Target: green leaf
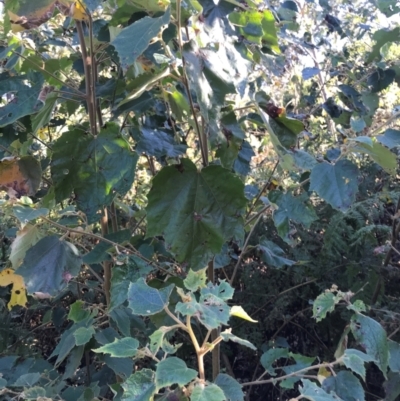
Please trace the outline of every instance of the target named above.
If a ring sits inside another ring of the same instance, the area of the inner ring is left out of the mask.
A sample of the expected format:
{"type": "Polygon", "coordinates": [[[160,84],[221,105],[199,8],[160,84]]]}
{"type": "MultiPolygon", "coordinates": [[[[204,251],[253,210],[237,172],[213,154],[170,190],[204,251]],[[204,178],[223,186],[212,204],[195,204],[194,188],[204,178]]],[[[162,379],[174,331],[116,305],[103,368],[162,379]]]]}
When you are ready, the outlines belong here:
{"type": "Polygon", "coordinates": [[[364,363],[368,362],[375,361],[374,357],[373,357],[358,350],[354,349],[345,349],[343,356],[343,361],[346,367],[350,369],[354,372],[358,374],[365,380],[366,371],[365,368],[364,363]]]}
{"type": "Polygon", "coordinates": [[[66,380],[74,376],[81,363],[85,348],[85,346],[81,345],[83,346],[74,347],[69,354],[66,362],[65,367],[64,373],[62,377],[62,380],[66,380]]]}
{"type": "Polygon", "coordinates": [[[327,377],[323,382],[322,385],[323,390],[330,394],[335,395],[346,401],[364,401],[365,399],[364,390],[358,378],[348,371],[339,371],[336,376],[327,377]]]}
{"type": "MultiPolygon", "coordinates": [[[[283,371],[287,374],[293,373],[303,369],[312,365],[312,364],[316,357],[307,357],[300,354],[289,353],[289,357],[293,358],[296,363],[291,365],[282,367],[283,371]]],[[[280,383],[281,387],[284,388],[292,389],[295,383],[301,379],[295,376],[285,380],[280,383]]]]}
{"type": "Polygon", "coordinates": [[[28,293],[28,294],[39,293],[46,294],[53,296],[66,287],[70,279],[78,274],[81,267],[82,261],[78,251],[74,245],[65,241],[60,241],[58,237],[54,236],[50,236],[41,239],[39,242],[27,251],[23,264],[18,268],[17,273],[23,277],[28,293]]]}
{"type": "Polygon", "coordinates": [[[194,292],[201,288],[205,287],[207,278],[206,272],[207,268],[205,268],[196,272],[191,269],[189,269],[187,276],[184,280],[184,286],[189,290],[194,292]]]}
{"type": "Polygon", "coordinates": [[[212,294],[222,300],[225,301],[232,299],[234,292],[234,288],[225,280],[219,280],[219,284],[214,284],[208,281],[207,286],[206,286],[201,289],[201,294],[202,296],[206,296],[208,294],[212,294]]]}
{"type": "Polygon", "coordinates": [[[257,348],[250,342],[244,339],[240,338],[236,336],[230,332],[230,329],[228,329],[220,333],[220,335],[225,342],[231,341],[247,347],[255,351],[257,351],[257,348]]]}
{"type": "Polygon", "coordinates": [[[398,396],[400,395],[400,374],[396,372],[389,372],[388,376],[388,380],[383,383],[383,385],[386,394],[385,401],[394,401],[398,400],[398,396]]]}
{"type": "Polygon", "coordinates": [[[41,398],[42,396],[43,398],[46,396],[46,392],[45,388],[37,386],[35,386],[30,388],[24,389],[23,393],[25,398],[28,400],[37,400],[41,398]]]}
{"type": "Polygon", "coordinates": [[[161,388],[168,387],[174,384],[179,384],[177,385],[183,386],[187,384],[193,380],[197,375],[197,371],[187,367],[184,361],[176,357],[170,357],[166,359],[161,361],[157,364],[156,375],[156,382],[157,388],[161,388]]]}
{"type": "Polygon", "coordinates": [[[96,349],[93,349],[94,352],[99,353],[107,353],[114,357],[122,358],[125,357],[132,357],[136,355],[139,343],[137,339],[129,337],[119,339],[115,339],[113,343],[110,343],[96,349]]]}
{"type": "Polygon", "coordinates": [[[137,154],[131,151],[128,142],[122,137],[116,124],[107,123],[96,137],[91,136],[77,129],[64,133],[55,143],[53,147],[53,155],[51,167],[52,178],[55,186],[56,201],[59,202],[70,197],[74,191],[78,209],[84,212],[87,216],[89,223],[93,223],[100,217],[97,213],[100,209],[112,202],[117,192],[122,195],[130,190],[134,179],[135,169],[138,158],[137,154]]]}
{"type": "Polygon", "coordinates": [[[214,329],[223,324],[227,324],[230,316],[229,313],[230,309],[228,305],[220,298],[210,293],[200,295],[199,303],[193,297],[190,302],[178,302],[176,306],[175,311],[180,313],[184,316],[191,316],[196,315],[200,322],[208,329],[214,329]]]}
{"type": "Polygon", "coordinates": [[[165,335],[170,331],[168,327],[166,326],[162,326],[157,330],[150,335],[149,340],[150,338],[150,343],[149,347],[151,352],[154,354],[156,354],[163,344],[165,335]]]}
{"type": "Polygon", "coordinates": [[[145,316],[153,315],[163,310],[168,304],[169,298],[174,287],[173,284],[159,290],[148,286],[143,278],[142,278],[133,283],[130,284],[128,290],[128,298],[129,306],[132,310],[134,314],[145,316]]]}
{"type": "Polygon", "coordinates": [[[28,373],[22,375],[17,379],[13,385],[13,386],[20,387],[31,387],[39,381],[41,377],[41,373],[28,373]]]}
{"type": "Polygon", "coordinates": [[[49,209],[43,208],[36,209],[26,206],[18,205],[13,207],[13,212],[15,217],[17,217],[20,222],[24,224],[33,220],[41,216],[45,216],[49,213],[49,209]]]}
{"type": "Polygon", "coordinates": [[[400,130],[388,129],[387,129],[383,135],[380,135],[376,137],[377,140],[385,146],[386,146],[390,149],[400,146],[400,130]]]}
{"type": "Polygon", "coordinates": [[[157,129],[142,127],[140,131],[142,135],[137,144],[136,149],[137,153],[142,153],[159,158],[164,156],[172,158],[180,156],[186,153],[187,145],[177,143],[174,138],[174,132],[171,130],[157,128],[157,129]]]}
{"type": "Polygon", "coordinates": [[[399,4],[397,0],[377,0],[377,5],[379,9],[386,17],[390,17],[395,14],[400,13],[400,8],[399,4]]]}
{"type": "Polygon", "coordinates": [[[400,344],[394,341],[390,340],[388,341],[389,351],[389,366],[391,371],[396,372],[400,372],[400,344]]]}
{"type": "Polygon", "coordinates": [[[302,382],[303,386],[299,386],[299,390],[303,397],[309,399],[307,400],[316,401],[338,401],[338,397],[329,394],[319,387],[314,383],[309,380],[303,378],[302,382]]]}
{"type": "Polygon", "coordinates": [[[326,291],[318,296],[315,300],[313,304],[313,316],[317,322],[321,321],[326,317],[327,313],[332,312],[335,308],[336,304],[344,298],[337,296],[332,292],[326,291]]]}
{"type": "Polygon", "coordinates": [[[148,369],[143,369],[138,372],[130,376],[122,385],[124,393],[121,400],[132,401],[150,401],[153,397],[156,390],[154,381],[155,377],[154,372],[148,369]]]}
{"type": "Polygon", "coordinates": [[[29,115],[39,111],[41,102],[38,99],[44,80],[42,74],[34,72],[29,73],[25,75],[19,75],[13,76],[7,72],[3,72],[0,76],[0,94],[12,93],[13,97],[6,105],[0,108],[0,128],[10,124],[27,115],[29,115]]]}
{"type": "Polygon", "coordinates": [[[111,292],[111,302],[109,308],[109,312],[125,302],[128,297],[128,289],[131,282],[135,282],[141,277],[146,277],[152,269],[146,262],[134,255],[132,255],[126,258],[126,263],[122,265],[117,265],[113,267],[112,272],[110,294],[111,292]]]}
{"type": "Polygon", "coordinates": [[[204,268],[214,255],[220,252],[225,241],[234,237],[241,237],[243,224],[242,217],[247,200],[244,195],[244,186],[240,179],[227,170],[219,166],[215,165],[204,168],[199,172],[194,164],[189,159],[182,159],[181,164],[165,167],[154,177],[152,187],[148,195],[147,218],[148,222],[147,235],[152,236],[163,235],[166,241],[168,251],[172,252],[179,262],[186,262],[194,271],[204,268]]]}
{"type": "Polygon", "coordinates": [[[191,401],[225,401],[226,398],[222,389],[214,384],[199,384],[195,386],[191,395],[191,401]]]}
{"type": "Polygon", "coordinates": [[[285,266],[291,266],[297,262],[288,259],[284,257],[285,253],[279,246],[272,242],[267,240],[264,236],[260,238],[260,243],[258,246],[258,251],[262,260],[268,265],[278,268],[285,266]]]}
{"type": "Polygon", "coordinates": [[[313,169],[310,176],[310,190],[317,192],[319,196],[329,203],[334,208],[343,212],[347,210],[354,201],[358,188],[358,168],[354,164],[347,160],[341,159],[334,165],[324,162],[316,165],[313,169]]]}
{"type": "Polygon", "coordinates": [[[358,151],[367,154],[378,164],[386,171],[390,174],[395,175],[398,164],[397,160],[396,155],[387,148],[378,142],[372,141],[372,145],[367,143],[359,143],[352,148],[358,151]]]}
{"type": "Polygon", "coordinates": [[[272,365],[279,359],[282,358],[288,358],[288,350],[285,348],[272,348],[268,350],[261,356],[261,357],[260,361],[265,370],[267,371],[269,375],[274,376],[276,376],[275,367],[274,369],[272,365]]]}
{"type": "Polygon", "coordinates": [[[73,321],[75,323],[87,319],[91,314],[89,310],[84,309],[84,307],[85,303],[83,301],[79,300],[73,303],[70,307],[70,309],[68,315],[68,319],[73,321]]]}
{"type": "Polygon", "coordinates": [[[388,343],[385,331],[379,323],[369,317],[359,314],[354,314],[351,319],[350,326],[353,334],[358,343],[365,349],[367,354],[371,356],[386,378],[389,359],[389,350],[388,343]]]}
{"type": "Polygon", "coordinates": [[[367,81],[368,85],[372,87],[372,93],[373,93],[379,92],[385,89],[392,83],[393,83],[396,75],[396,71],[393,69],[389,69],[383,70],[380,68],[369,76],[367,81]]]}
{"type": "Polygon", "coordinates": [[[313,221],[317,220],[317,216],[312,205],[308,201],[308,195],[294,197],[290,192],[284,193],[282,191],[269,191],[268,199],[279,207],[273,211],[273,216],[274,222],[280,236],[285,240],[287,240],[290,229],[290,220],[292,220],[303,225],[308,229],[313,221]]]}
{"type": "Polygon", "coordinates": [[[244,401],[244,395],[241,384],[236,381],[235,379],[228,375],[223,373],[219,373],[215,380],[215,384],[220,388],[221,388],[225,396],[225,399],[231,401],[244,401]]]}
{"type": "Polygon", "coordinates": [[[6,380],[2,378],[0,378],[0,389],[1,389],[5,388],[7,384],[7,380],[6,380]]]}
{"type": "Polygon", "coordinates": [[[385,28],[378,30],[373,34],[372,39],[376,42],[373,46],[372,50],[367,59],[367,63],[371,62],[376,58],[379,60],[381,57],[380,50],[382,46],[389,42],[395,42],[400,40],[400,27],[397,27],[391,30],[388,30],[385,28]]]}
{"type": "Polygon", "coordinates": [[[163,16],[156,18],[144,17],[123,29],[111,43],[115,48],[118,53],[123,70],[126,71],[148,47],[152,39],[158,35],[163,26],[167,25],[170,20],[170,10],[169,7],[163,16]],[[132,38],[137,38],[137,40],[132,40],[132,38]]]}
{"type": "Polygon", "coordinates": [[[88,326],[90,327],[81,327],[74,332],[73,334],[75,338],[75,345],[78,346],[84,345],[88,342],[89,342],[92,337],[95,333],[94,327],[92,326],[88,326]]]}

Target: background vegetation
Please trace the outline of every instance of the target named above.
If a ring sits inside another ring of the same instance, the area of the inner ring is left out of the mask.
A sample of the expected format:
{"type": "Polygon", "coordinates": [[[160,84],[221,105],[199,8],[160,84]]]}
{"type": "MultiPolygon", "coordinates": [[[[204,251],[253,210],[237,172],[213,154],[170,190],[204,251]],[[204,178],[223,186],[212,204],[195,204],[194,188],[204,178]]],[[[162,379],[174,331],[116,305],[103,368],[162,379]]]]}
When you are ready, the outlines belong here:
{"type": "Polygon", "coordinates": [[[0,218],[1,261],[0,274],[0,400],[98,400],[241,401],[307,399],[316,401],[397,400],[400,394],[400,243],[399,122],[400,110],[400,7],[396,0],[325,1],[199,0],[4,0],[0,52],[0,187],[2,191],[0,218]]]}

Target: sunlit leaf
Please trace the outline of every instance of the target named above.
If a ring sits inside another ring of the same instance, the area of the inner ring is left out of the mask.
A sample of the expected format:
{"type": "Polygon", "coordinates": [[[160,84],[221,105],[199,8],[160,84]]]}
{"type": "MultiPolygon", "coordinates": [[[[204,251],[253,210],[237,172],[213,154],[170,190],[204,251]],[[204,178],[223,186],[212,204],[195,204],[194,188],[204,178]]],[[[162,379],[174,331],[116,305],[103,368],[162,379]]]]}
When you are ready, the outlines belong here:
{"type": "Polygon", "coordinates": [[[10,269],[5,269],[0,272],[0,286],[7,286],[11,284],[13,285],[11,292],[11,297],[9,302],[7,306],[11,310],[13,306],[19,305],[25,307],[26,303],[27,303],[26,290],[23,277],[21,275],[15,274],[14,270],[10,269]]]}

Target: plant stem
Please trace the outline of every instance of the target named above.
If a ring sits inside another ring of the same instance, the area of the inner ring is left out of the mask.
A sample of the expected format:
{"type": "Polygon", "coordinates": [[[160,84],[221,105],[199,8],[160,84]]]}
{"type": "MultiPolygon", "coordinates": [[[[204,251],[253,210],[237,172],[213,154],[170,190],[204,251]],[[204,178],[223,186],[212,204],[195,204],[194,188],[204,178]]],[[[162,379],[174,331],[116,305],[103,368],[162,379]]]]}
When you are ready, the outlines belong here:
{"type": "MultiPolygon", "coordinates": [[[[110,306],[111,298],[110,287],[111,289],[111,275],[112,263],[109,261],[104,261],[103,263],[104,279],[103,285],[103,289],[105,293],[107,306],[109,307],[110,306]]],[[[108,215],[107,208],[103,208],[103,214],[100,221],[101,224],[102,236],[104,236],[108,234],[108,215]]]]}

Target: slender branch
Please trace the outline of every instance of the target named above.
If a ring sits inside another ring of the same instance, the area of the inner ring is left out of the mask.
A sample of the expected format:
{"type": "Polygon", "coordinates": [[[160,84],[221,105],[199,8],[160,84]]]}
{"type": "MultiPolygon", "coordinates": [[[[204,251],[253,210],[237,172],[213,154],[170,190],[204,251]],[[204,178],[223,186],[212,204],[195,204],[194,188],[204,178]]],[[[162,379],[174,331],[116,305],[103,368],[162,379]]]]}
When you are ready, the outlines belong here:
{"type": "Polygon", "coordinates": [[[268,205],[263,208],[256,214],[250,218],[250,219],[245,222],[245,226],[249,225],[251,222],[258,218],[266,211],[270,208],[270,205],[268,205]]]}
{"type": "Polygon", "coordinates": [[[259,192],[255,200],[251,206],[247,214],[246,215],[245,219],[247,219],[256,205],[263,193],[268,187],[269,186],[276,169],[280,161],[278,160],[275,165],[268,179],[264,185],[259,192]]]}
{"type": "Polygon", "coordinates": [[[176,327],[177,326],[187,332],[189,331],[188,329],[183,322],[182,322],[169,310],[168,306],[165,306],[164,308],[165,312],[177,323],[176,327]]]}
{"type": "Polygon", "coordinates": [[[331,368],[334,366],[342,363],[342,359],[340,358],[335,361],[330,363],[323,363],[307,367],[283,376],[276,378],[269,379],[265,380],[259,380],[242,384],[242,387],[265,384],[274,383],[284,380],[288,378],[298,376],[299,374],[300,373],[321,368],[331,368]]]}
{"type": "Polygon", "coordinates": [[[234,280],[238,269],[244,256],[247,247],[250,239],[254,231],[256,226],[257,226],[259,221],[261,218],[262,214],[259,214],[257,221],[254,224],[249,233],[247,237],[241,253],[236,264],[234,268],[233,273],[230,280],[229,281],[230,285],[233,286],[234,280]]]}

